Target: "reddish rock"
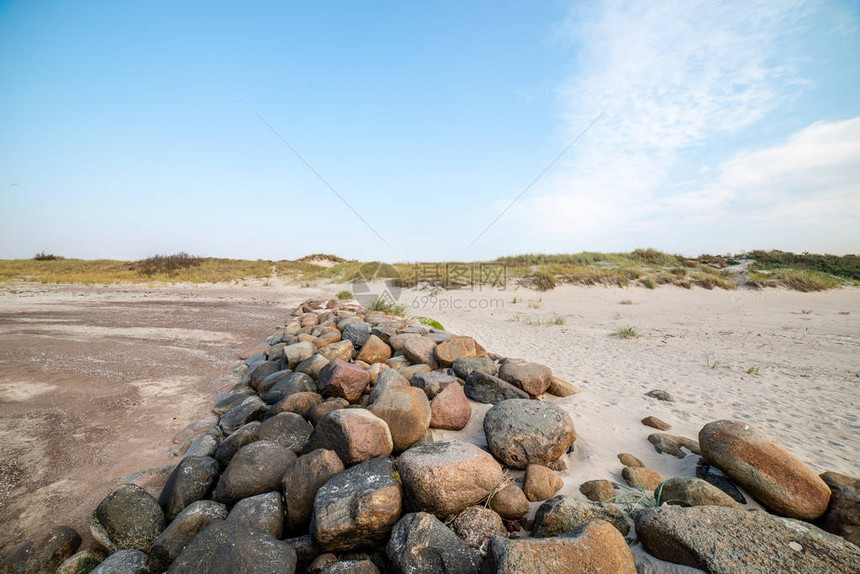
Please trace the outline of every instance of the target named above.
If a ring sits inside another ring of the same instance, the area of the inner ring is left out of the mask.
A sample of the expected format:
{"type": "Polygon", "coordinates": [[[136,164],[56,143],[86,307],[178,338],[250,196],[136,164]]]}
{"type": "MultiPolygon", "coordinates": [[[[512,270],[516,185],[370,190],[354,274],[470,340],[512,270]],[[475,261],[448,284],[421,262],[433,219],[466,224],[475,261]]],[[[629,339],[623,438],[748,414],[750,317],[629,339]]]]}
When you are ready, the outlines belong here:
{"type": "Polygon", "coordinates": [[[370,383],[370,374],[366,371],[351,364],[341,359],[335,358],[320,370],[317,386],[321,395],[325,397],[337,397],[344,398],[352,403],[358,400],[370,383]]]}
{"type": "Polygon", "coordinates": [[[387,360],[392,356],[391,348],[377,336],[371,334],[362,347],[356,359],[370,364],[377,363],[381,363],[387,360]]]}
{"type": "Polygon", "coordinates": [[[299,392],[288,396],[269,408],[266,414],[266,418],[270,418],[280,413],[287,412],[296,413],[308,419],[312,410],[323,402],[323,398],[320,394],[313,392],[299,392]]]}
{"type": "Polygon", "coordinates": [[[315,426],[326,415],[331,411],[348,407],[349,403],[346,399],[336,398],[331,398],[316,406],[311,410],[309,418],[310,422],[315,426]]]}
{"type": "Polygon", "coordinates": [[[436,358],[441,366],[446,367],[451,367],[454,361],[459,358],[476,357],[482,357],[486,356],[486,351],[476,342],[474,338],[467,336],[452,336],[437,345],[435,349],[436,358]]]}
{"type": "Polygon", "coordinates": [[[433,399],[430,404],[431,413],[430,428],[448,430],[462,430],[468,422],[471,416],[471,407],[460,384],[454,384],[448,386],[433,399]]]}
{"type": "Polygon", "coordinates": [[[305,453],[321,448],[335,451],[344,464],[348,466],[370,459],[389,456],[393,449],[393,441],[387,424],[368,410],[357,408],[347,408],[333,411],[319,421],[305,447],[305,453]]]}
{"type": "Polygon", "coordinates": [[[671,425],[663,421],[656,417],[652,416],[649,416],[642,419],[641,422],[643,425],[651,427],[656,429],[665,431],[671,429],[671,425]]]}
{"type": "Polygon", "coordinates": [[[523,362],[515,360],[509,359],[502,362],[499,371],[499,378],[525,391],[533,396],[538,396],[544,393],[550,385],[552,381],[552,372],[549,367],[535,363],[523,362]]]}

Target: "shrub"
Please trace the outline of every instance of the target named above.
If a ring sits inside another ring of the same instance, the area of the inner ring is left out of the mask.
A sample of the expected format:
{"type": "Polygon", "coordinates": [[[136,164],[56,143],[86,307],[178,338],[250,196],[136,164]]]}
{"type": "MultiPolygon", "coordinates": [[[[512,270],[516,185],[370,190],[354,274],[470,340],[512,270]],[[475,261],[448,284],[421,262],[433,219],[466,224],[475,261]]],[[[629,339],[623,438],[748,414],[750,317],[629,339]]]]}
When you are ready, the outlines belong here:
{"type": "Polygon", "coordinates": [[[554,289],[556,287],[555,276],[547,270],[541,269],[535,273],[533,280],[534,280],[535,288],[539,291],[546,291],[554,289]]]}
{"type": "Polygon", "coordinates": [[[37,261],[48,261],[61,260],[65,257],[55,255],[51,253],[47,253],[43,251],[36,254],[33,259],[37,261]]]}
{"type": "Polygon", "coordinates": [[[170,274],[180,270],[196,266],[203,262],[203,258],[191,255],[185,252],[180,252],[170,255],[156,255],[139,261],[134,264],[139,273],[149,276],[159,274],[170,274]]]}
{"type": "Polygon", "coordinates": [[[349,300],[354,299],[354,295],[351,291],[347,290],[343,290],[338,293],[337,292],[336,298],[340,300],[349,300]]]}

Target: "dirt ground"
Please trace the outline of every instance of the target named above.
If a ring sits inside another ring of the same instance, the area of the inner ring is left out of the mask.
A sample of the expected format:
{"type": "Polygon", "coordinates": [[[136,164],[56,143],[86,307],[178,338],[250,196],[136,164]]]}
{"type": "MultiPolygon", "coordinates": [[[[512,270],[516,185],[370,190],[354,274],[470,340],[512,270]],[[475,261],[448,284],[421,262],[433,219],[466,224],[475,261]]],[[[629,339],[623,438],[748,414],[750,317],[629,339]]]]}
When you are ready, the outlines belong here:
{"type": "Polygon", "coordinates": [[[316,290],[296,288],[292,294],[256,286],[105,287],[12,285],[0,285],[0,525],[0,555],[5,555],[24,538],[48,526],[66,524],[76,529],[89,543],[89,515],[103,497],[123,482],[122,478],[141,470],[179,462],[168,458],[174,435],[187,425],[208,415],[213,394],[236,381],[230,372],[241,350],[254,346],[286,319],[284,311],[316,290]]]}

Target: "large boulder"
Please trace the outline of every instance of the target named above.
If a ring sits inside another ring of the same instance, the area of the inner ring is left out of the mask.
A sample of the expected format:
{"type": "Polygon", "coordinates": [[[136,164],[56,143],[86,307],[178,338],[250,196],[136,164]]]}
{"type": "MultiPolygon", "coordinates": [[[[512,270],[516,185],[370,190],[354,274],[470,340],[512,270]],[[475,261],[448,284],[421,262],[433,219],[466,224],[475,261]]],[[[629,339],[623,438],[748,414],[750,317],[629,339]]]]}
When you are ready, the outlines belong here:
{"type": "Polygon", "coordinates": [[[632,554],[623,536],[610,524],[601,520],[593,520],[558,537],[540,538],[507,539],[495,535],[491,541],[488,556],[488,561],[492,572],[499,574],[518,574],[528,572],[547,574],[588,574],[600,572],[616,574],[637,574],[632,554]]]}
{"type": "Polygon", "coordinates": [[[538,396],[544,393],[550,385],[552,381],[552,372],[550,368],[544,365],[534,363],[517,361],[512,359],[509,359],[502,362],[499,369],[499,377],[521,389],[533,396],[538,396]]]}
{"type": "Polygon", "coordinates": [[[53,574],[62,563],[76,552],[81,543],[81,538],[75,530],[67,526],[61,526],[43,530],[25,540],[11,551],[6,557],[0,560],[0,570],[3,574],[14,573],[53,574]]]}
{"type": "Polygon", "coordinates": [[[284,475],[282,482],[285,501],[285,526],[289,531],[298,530],[309,523],[312,515],[314,499],[319,488],[335,475],[344,470],[344,464],[333,450],[318,449],[298,458],[297,462],[284,475]]]}
{"type": "Polygon", "coordinates": [[[860,547],[860,479],[833,472],[826,472],[820,475],[831,490],[831,498],[826,512],[820,519],[819,524],[824,530],[841,536],[860,547]]]}
{"type": "Polygon", "coordinates": [[[495,363],[492,359],[485,357],[464,357],[455,359],[451,366],[453,371],[456,376],[465,381],[474,371],[479,371],[489,375],[496,376],[496,367],[495,363]]]}
{"type": "Polygon", "coordinates": [[[369,399],[370,403],[375,402],[384,391],[391,387],[410,387],[410,381],[406,379],[398,372],[394,369],[389,369],[380,373],[369,395],[369,399]]]}
{"type": "Polygon", "coordinates": [[[217,521],[208,526],[195,536],[174,561],[168,570],[168,574],[217,574],[235,572],[252,572],[262,574],[273,574],[294,573],[296,566],[296,552],[291,545],[268,534],[233,522],[217,521]]]}
{"type": "Polygon", "coordinates": [[[261,423],[258,421],[253,421],[240,427],[220,442],[213,456],[213,457],[222,467],[226,467],[239,449],[248,444],[257,440],[257,431],[261,423]]]}
{"type": "Polygon", "coordinates": [[[317,388],[322,397],[337,397],[344,398],[352,403],[356,402],[370,384],[370,374],[365,370],[336,357],[330,361],[326,366],[321,369],[317,383],[317,388]]]}
{"type": "Polygon", "coordinates": [[[655,489],[655,493],[659,493],[659,500],[661,504],[666,504],[684,506],[723,506],[731,508],[742,509],[742,506],[717,487],[699,478],[673,478],[663,482],[655,489]]]}
{"type": "Polygon", "coordinates": [[[556,536],[570,531],[596,518],[610,523],[623,535],[627,535],[630,528],[625,514],[614,506],[591,502],[568,496],[556,496],[543,503],[536,512],[532,532],[533,537],[547,537],[556,536]]]}
{"type": "Polygon", "coordinates": [[[509,399],[494,406],[485,415],[483,426],[490,451],[504,464],[512,468],[523,469],[530,464],[547,465],[558,458],[567,451],[576,438],[573,422],[568,414],[554,404],[537,401],[517,399],[509,399]]]}
{"type": "Polygon", "coordinates": [[[267,377],[283,369],[280,361],[276,360],[264,360],[256,363],[248,368],[243,377],[242,381],[254,389],[267,377]]]}
{"type": "Polygon", "coordinates": [[[196,534],[213,522],[225,519],[228,514],[226,507],[222,504],[209,500],[200,500],[189,505],[176,516],[154,542],[150,550],[147,560],[147,565],[152,572],[164,572],[196,534]]]}
{"type": "Polygon", "coordinates": [[[485,356],[487,352],[472,337],[466,336],[452,336],[438,344],[435,350],[436,358],[440,365],[444,367],[451,367],[456,359],[463,358],[469,358],[485,356]]]}
{"type": "Polygon", "coordinates": [[[295,453],[301,452],[313,431],[312,425],[299,414],[292,412],[281,412],[262,422],[257,430],[257,439],[269,441],[291,450],[295,453]]]}
{"type": "Polygon", "coordinates": [[[387,423],[366,409],[357,408],[336,409],[326,415],[319,421],[305,447],[305,452],[310,452],[319,448],[335,451],[344,464],[348,466],[374,458],[389,456],[395,447],[387,423]]]}
{"type": "Polygon", "coordinates": [[[424,392],[420,389],[413,387],[395,387],[387,389],[379,395],[375,402],[368,407],[369,411],[386,422],[392,437],[394,448],[397,452],[405,450],[411,446],[423,436],[429,427],[431,418],[431,411],[430,404],[424,392]]]}
{"type": "Polygon", "coordinates": [[[266,420],[280,413],[295,413],[305,418],[309,417],[312,410],[324,401],[323,397],[317,392],[298,392],[288,396],[269,408],[265,416],[266,420]]]}
{"type": "Polygon", "coordinates": [[[402,498],[401,486],[392,461],[386,458],[374,458],[351,467],[333,476],[318,490],[314,500],[311,533],[319,546],[324,551],[339,552],[374,547],[382,543],[388,536],[392,528],[400,517],[402,498]]]}
{"type": "Polygon", "coordinates": [[[713,573],[748,572],[752,573],[803,572],[854,573],[860,571],[860,549],[839,537],[825,532],[807,523],[777,517],[764,512],[754,512],[718,506],[683,507],[664,506],[639,510],[635,516],[636,534],[648,552],[659,559],[698,568],[713,573]]]}
{"type": "Polygon", "coordinates": [[[90,574],[147,574],[145,562],[146,560],[146,554],[139,550],[125,549],[116,552],[110,555],[90,572],[90,574]]]}
{"type": "Polygon", "coordinates": [[[291,450],[269,441],[256,441],[243,447],[235,454],[226,470],[221,474],[213,496],[216,501],[231,505],[243,498],[279,489],[281,479],[289,467],[295,463],[297,457],[291,450]]]}
{"type": "Polygon", "coordinates": [[[284,505],[279,492],[269,492],[245,498],[237,502],[230,511],[226,519],[228,522],[232,522],[267,533],[276,538],[280,538],[283,532],[284,522],[284,505]]]}
{"type": "Polygon", "coordinates": [[[167,521],[171,521],[186,507],[193,502],[203,499],[211,492],[219,473],[219,466],[215,459],[208,457],[192,457],[184,457],[170,475],[160,494],[158,501],[164,512],[167,521]]]}
{"type": "Polygon", "coordinates": [[[407,339],[403,344],[402,351],[403,355],[413,364],[424,364],[429,366],[431,370],[437,369],[439,365],[435,354],[436,342],[427,337],[416,337],[407,339]]]}
{"type": "Polygon", "coordinates": [[[487,453],[471,443],[455,440],[436,442],[407,450],[399,458],[397,465],[407,500],[414,509],[428,512],[443,519],[481,501],[503,482],[504,478],[501,466],[487,453]]]}
{"type": "Polygon", "coordinates": [[[257,396],[253,395],[244,398],[233,404],[221,418],[219,424],[225,434],[230,434],[249,422],[261,420],[269,406],[257,396]]]}
{"type": "Polygon", "coordinates": [[[505,400],[512,399],[529,399],[528,393],[499,378],[478,370],[474,370],[468,377],[465,384],[464,391],[467,396],[474,401],[486,404],[497,404],[505,400]]]}
{"type": "Polygon", "coordinates": [[[296,372],[300,372],[308,375],[314,379],[317,379],[320,371],[330,360],[322,355],[323,354],[318,353],[308,359],[307,359],[296,366],[296,372]]]}
{"type": "Polygon", "coordinates": [[[292,372],[277,382],[262,396],[262,400],[269,405],[272,405],[295,393],[306,392],[316,392],[317,389],[314,381],[309,375],[299,372],[292,372]]]}
{"type": "Polygon", "coordinates": [[[148,551],[153,542],[164,529],[166,525],[164,513],[156,500],[145,489],[133,484],[128,484],[122,486],[103,499],[93,513],[90,528],[94,538],[110,552],[126,549],[148,551]]]}
{"type": "Polygon", "coordinates": [[[421,512],[404,515],[391,532],[391,536],[386,547],[386,551],[393,567],[393,571],[398,574],[410,574],[419,572],[428,574],[469,573],[478,574],[481,564],[480,555],[433,515],[421,512]]]}
{"type": "Polygon", "coordinates": [[[458,384],[453,384],[448,386],[433,398],[430,404],[431,417],[430,422],[430,428],[448,430],[460,430],[464,428],[470,419],[472,411],[462,387],[458,384]]]}
{"type": "Polygon", "coordinates": [[[313,356],[317,351],[317,347],[313,342],[307,341],[303,341],[286,346],[283,351],[285,361],[289,369],[295,369],[299,364],[313,356]]]}
{"type": "Polygon", "coordinates": [[[699,441],[704,461],[717,467],[774,513],[803,520],[814,520],[826,512],[830,497],[830,488],[813,470],[766,434],[743,423],[735,421],[723,420],[706,424],[699,433],[699,441]]]}

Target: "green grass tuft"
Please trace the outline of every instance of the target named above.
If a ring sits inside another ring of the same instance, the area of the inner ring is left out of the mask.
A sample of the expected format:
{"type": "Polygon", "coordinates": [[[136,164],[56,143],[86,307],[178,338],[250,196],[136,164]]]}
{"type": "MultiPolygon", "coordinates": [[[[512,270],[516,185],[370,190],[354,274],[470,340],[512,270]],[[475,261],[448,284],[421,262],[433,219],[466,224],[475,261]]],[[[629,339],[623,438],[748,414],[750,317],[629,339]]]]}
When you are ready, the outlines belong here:
{"type": "Polygon", "coordinates": [[[420,323],[438,330],[443,331],[445,330],[441,323],[431,318],[427,317],[419,316],[421,317],[414,317],[414,319],[420,323]]]}
{"type": "Polygon", "coordinates": [[[351,291],[347,290],[343,290],[339,292],[338,292],[336,296],[337,300],[350,300],[354,299],[354,295],[351,291]]]}

